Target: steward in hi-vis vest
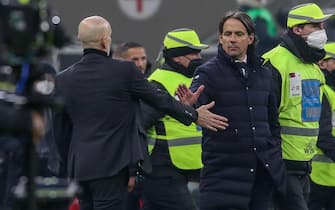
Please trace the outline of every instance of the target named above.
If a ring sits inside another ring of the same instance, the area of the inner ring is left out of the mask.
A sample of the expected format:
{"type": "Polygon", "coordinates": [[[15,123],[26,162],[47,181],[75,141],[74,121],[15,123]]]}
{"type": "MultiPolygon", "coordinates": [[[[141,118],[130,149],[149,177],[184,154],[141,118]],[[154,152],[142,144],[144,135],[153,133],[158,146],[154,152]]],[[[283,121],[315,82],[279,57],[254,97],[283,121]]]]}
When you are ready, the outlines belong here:
{"type": "MultiPolygon", "coordinates": [[[[147,131],[149,152],[152,160],[152,174],[146,175],[143,184],[144,204],[146,209],[188,209],[193,210],[197,209],[193,198],[188,190],[187,185],[189,181],[194,181],[199,182],[200,174],[200,169],[202,168],[201,155],[201,142],[202,132],[200,127],[193,123],[189,126],[185,126],[172,118],[144,104],[142,106],[144,126],[147,131]]],[[[190,86],[195,68],[201,64],[202,60],[199,52],[209,46],[201,44],[197,34],[193,29],[182,28],[167,33],[164,39],[163,59],[160,68],[156,69],[148,78],[151,83],[158,88],[166,91],[172,96],[177,97],[175,93],[179,85],[184,84],[190,86]]]]}
{"type": "Polygon", "coordinates": [[[327,40],[327,36],[324,27],[324,22],[333,15],[329,14],[324,14],[318,5],[314,3],[308,3],[295,6],[288,12],[287,26],[288,30],[282,37],[282,42],[276,47],[263,55],[266,64],[272,71],[278,100],[279,110],[279,120],[281,128],[281,132],[283,156],[288,172],[287,190],[285,195],[274,195],[276,209],[283,210],[307,210],[307,198],[309,186],[309,175],[311,171],[311,161],[316,152],[316,145],[319,133],[319,122],[321,111],[323,88],[319,88],[325,84],[324,76],[318,67],[317,62],[323,59],[325,55],[324,46],[327,40]]]}
{"type": "MultiPolygon", "coordinates": [[[[156,141],[166,141],[169,149],[170,158],[174,166],[180,169],[188,170],[193,169],[199,169],[202,167],[201,158],[201,128],[194,123],[189,126],[184,125],[167,115],[165,115],[157,124],[148,131],[148,135],[149,153],[151,154],[155,146],[156,141]]],[[[177,89],[179,84],[186,84],[188,87],[190,84],[192,79],[185,76],[179,73],[173,71],[161,69],[157,69],[148,79],[150,81],[154,81],[163,85],[170,95],[174,95],[174,94],[177,89]]]]}
{"type": "Polygon", "coordinates": [[[264,58],[269,59],[273,67],[277,69],[282,79],[281,88],[281,99],[279,105],[279,119],[281,127],[281,131],[283,155],[283,160],[310,161],[316,152],[316,144],[319,127],[318,123],[321,110],[321,100],[322,94],[320,90],[320,85],[324,83],[323,75],[316,64],[310,63],[304,63],[286,48],[282,46],[279,46],[263,56],[264,58]]]}
{"type": "Polygon", "coordinates": [[[317,145],[317,154],[313,157],[312,161],[311,186],[311,191],[309,201],[309,210],[316,210],[323,209],[328,210],[335,209],[335,202],[334,198],[335,190],[335,73],[335,42],[325,44],[326,56],[319,64],[326,78],[326,84],[322,86],[324,94],[322,104],[322,109],[320,121],[320,130],[317,145]]]}

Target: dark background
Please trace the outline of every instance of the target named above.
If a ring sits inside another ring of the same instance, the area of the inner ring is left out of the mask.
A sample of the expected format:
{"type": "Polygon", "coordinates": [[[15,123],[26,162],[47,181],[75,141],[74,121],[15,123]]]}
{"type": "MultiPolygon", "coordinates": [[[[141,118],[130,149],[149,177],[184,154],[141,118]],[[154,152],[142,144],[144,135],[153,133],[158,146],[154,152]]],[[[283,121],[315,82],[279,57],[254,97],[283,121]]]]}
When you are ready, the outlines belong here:
{"type": "MultiPolygon", "coordinates": [[[[190,28],[195,29],[203,40],[210,36],[218,31],[218,23],[227,11],[237,9],[237,3],[233,0],[161,0],[161,4],[158,10],[151,18],[144,20],[135,20],[128,17],[121,11],[118,1],[125,1],[134,3],[139,0],[54,0],[49,2],[58,12],[67,31],[74,37],[76,36],[77,28],[80,21],[85,17],[93,15],[99,15],[104,17],[111,22],[113,32],[112,36],[114,45],[124,41],[135,41],[141,43],[147,48],[147,52],[150,60],[155,59],[160,49],[162,41],[166,32],[178,28],[190,28]]],[[[314,2],[325,8],[335,5],[328,0],[309,1],[305,0],[270,0],[268,7],[275,15],[279,8],[291,7],[299,3],[314,2]]],[[[144,1],[160,1],[158,0],[141,0],[144,1]]]]}

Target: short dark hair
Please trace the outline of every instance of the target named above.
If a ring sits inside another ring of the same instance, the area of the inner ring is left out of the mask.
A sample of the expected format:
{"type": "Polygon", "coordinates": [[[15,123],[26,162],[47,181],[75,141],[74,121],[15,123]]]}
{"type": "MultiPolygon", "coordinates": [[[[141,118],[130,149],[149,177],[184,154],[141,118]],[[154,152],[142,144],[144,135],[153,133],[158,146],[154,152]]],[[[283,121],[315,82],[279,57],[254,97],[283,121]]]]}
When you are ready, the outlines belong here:
{"type": "Polygon", "coordinates": [[[247,13],[239,11],[230,11],[226,13],[226,14],[222,19],[219,24],[219,31],[221,35],[223,32],[223,28],[224,24],[228,19],[233,18],[238,20],[243,24],[247,31],[248,35],[254,34],[254,41],[251,46],[254,47],[254,46],[257,41],[256,36],[255,25],[253,21],[249,15],[247,13]]]}
{"type": "Polygon", "coordinates": [[[113,53],[113,56],[121,58],[125,58],[126,54],[125,54],[129,49],[134,48],[140,48],[138,47],[144,48],[144,46],[138,43],[134,42],[124,42],[117,46],[113,53]]]}

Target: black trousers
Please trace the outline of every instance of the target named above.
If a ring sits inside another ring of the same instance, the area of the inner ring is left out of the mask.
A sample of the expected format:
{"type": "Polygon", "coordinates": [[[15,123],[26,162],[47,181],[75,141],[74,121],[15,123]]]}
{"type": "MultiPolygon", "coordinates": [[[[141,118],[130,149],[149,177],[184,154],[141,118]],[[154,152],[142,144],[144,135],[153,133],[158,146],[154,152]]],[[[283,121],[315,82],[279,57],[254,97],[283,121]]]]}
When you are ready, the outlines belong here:
{"type": "Polygon", "coordinates": [[[127,210],[139,210],[141,209],[140,202],[141,198],[142,200],[142,188],[141,184],[143,183],[136,182],[135,186],[133,191],[128,193],[127,198],[127,210]]]}
{"type": "Polygon", "coordinates": [[[175,171],[175,174],[171,174],[164,176],[146,176],[142,186],[143,186],[143,192],[144,210],[196,210],[197,208],[194,200],[191,194],[188,189],[187,185],[188,181],[185,176],[175,171]]]}
{"type": "Polygon", "coordinates": [[[278,210],[308,210],[307,202],[310,190],[309,175],[306,173],[302,175],[296,174],[290,174],[290,172],[289,171],[287,177],[286,190],[285,194],[276,192],[274,195],[274,201],[275,209],[278,210]]]}
{"type": "Polygon", "coordinates": [[[82,193],[78,194],[78,198],[81,210],[125,210],[126,208],[127,191],[128,189],[127,187],[129,178],[128,173],[123,171],[117,175],[112,177],[108,177],[94,180],[84,181],[79,182],[81,189],[82,187],[82,193]]]}
{"type": "Polygon", "coordinates": [[[331,187],[319,185],[311,181],[311,190],[308,204],[309,210],[320,210],[322,209],[327,210],[335,210],[335,187],[331,187]]]}
{"type": "Polygon", "coordinates": [[[18,184],[19,178],[25,174],[25,168],[26,162],[25,149],[26,145],[19,139],[7,136],[0,136],[0,210],[7,209],[12,209],[15,203],[14,196],[12,192],[12,188],[18,184]]]}

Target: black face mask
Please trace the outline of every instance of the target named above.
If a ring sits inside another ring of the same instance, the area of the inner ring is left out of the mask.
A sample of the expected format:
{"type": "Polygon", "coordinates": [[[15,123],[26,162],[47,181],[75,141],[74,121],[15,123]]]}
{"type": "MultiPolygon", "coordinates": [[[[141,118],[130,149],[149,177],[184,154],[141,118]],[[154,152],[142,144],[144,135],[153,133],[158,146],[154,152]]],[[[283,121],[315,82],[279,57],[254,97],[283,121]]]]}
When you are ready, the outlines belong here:
{"type": "Polygon", "coordinates": [[[332,71],[327,74],[325,74],[326,84],[330,86],[334,91],[335,89],[335,70],[332,71]]]}
{"type": "Polygon", "coordinates": [[[201,59],[192,59],[192,61],[191,59],[187,68],[185,68],[186,72],[186,73],[189,77],[193,77],[195,70],[197,67],[203,64],[203,60],[201,59]]]}
{"type": "Polygon", "coordinates": [[[165,63],[169,66],[173,68],[173,70],[182,74],[189,78],[193,77],[193,75],[195,71],[195,69],[203,63],[203,60],[201,59],[189,59],[190,61],[188,67],[185,67],[179,63],[175,62],[172,58],[166,55],[164,56],[165,60],[165,63]]]}

